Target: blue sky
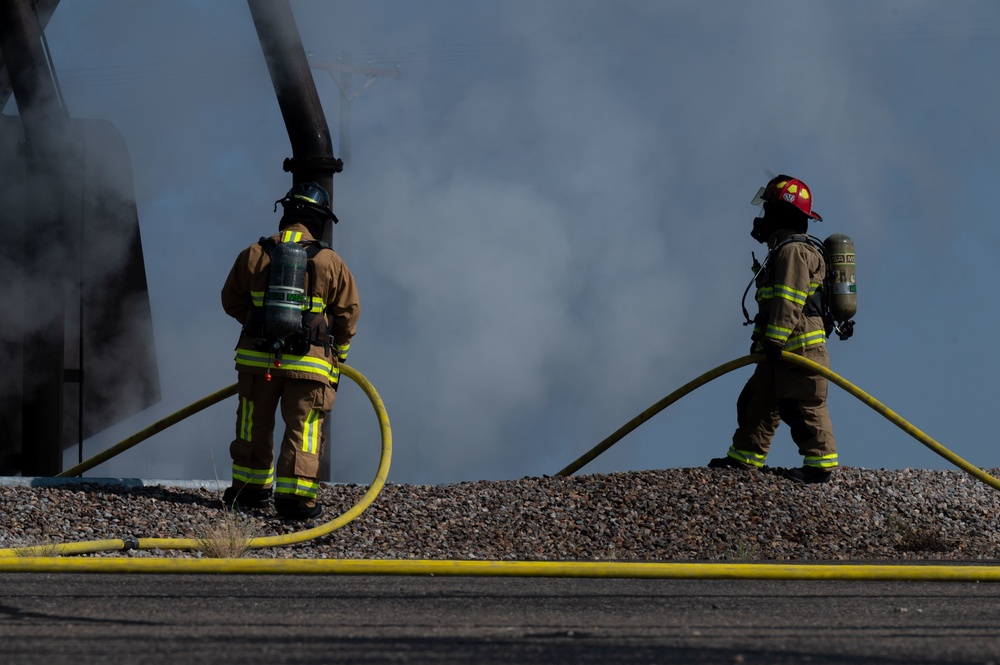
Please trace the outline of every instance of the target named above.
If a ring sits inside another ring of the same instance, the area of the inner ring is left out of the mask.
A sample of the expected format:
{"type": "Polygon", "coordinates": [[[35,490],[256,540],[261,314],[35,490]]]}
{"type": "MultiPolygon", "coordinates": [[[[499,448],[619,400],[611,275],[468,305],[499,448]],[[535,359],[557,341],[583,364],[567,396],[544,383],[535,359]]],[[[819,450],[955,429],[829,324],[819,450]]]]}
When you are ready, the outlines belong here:
{"type": "MultiPolygon", "coordinates": [[[[439,483],[553,474],[657,400],[697,375],[748,352],[739,301],[750,274],[752,195],[774,172],[790,173],[810,184],[822,222],[813,234],[847,233],[857,244],[859,308],[855,338],[829,341],[833,369],[960,456],[986,469],[1000,464],[987,414],[994,408],[996,353],[986,338],[997,317],[990,284],[1000,237],[994,216],[1000,134],[993,67],[1000,57],[1000,8],[994,2],[399,2],[292,2],[307,52],[319,62],[350,52],[353,62],[399,70],[400,78],[376,80],[352,105],[352,160],[334,182],[335,244],[357,276],[364,309],[349,362],[376,384],[394,425],[394,482],[439,483]]],[[[291,151],[248,10],[239,0],[135,3],[63,0],[46,33],[71,115],[114,121],[131,149],[163,387],[161,403],[85,443],[87,456],[236,379],[231,356],[239,326],[222,313],[217,293],[238,250],[277,226],[271,205],[291,184],[280,163],[291,151]]],[[[725,452],[735,425],[735,401],[750,368],[720,378],[657,416],[582,471],[595,472],[698,466],[725,452]]],[[[235,402],[202,412],[90,473],[153,478],[227,478],[235,402]]],[[[870,468],[949,468],[949,464],[835,386],[829,401],[842,464],[870,468]]],[[[342,390],[333,414],[333,480],[366,483],[375,472],[379,432],[363,394],[350,386],[342,390]]],[[[340,122],[336,88],[328,72],[315,70],[315,78],[334,137],[340,122]]],[[[801,463],[783,427],[768,462],[788,466],[801,463]]]]}

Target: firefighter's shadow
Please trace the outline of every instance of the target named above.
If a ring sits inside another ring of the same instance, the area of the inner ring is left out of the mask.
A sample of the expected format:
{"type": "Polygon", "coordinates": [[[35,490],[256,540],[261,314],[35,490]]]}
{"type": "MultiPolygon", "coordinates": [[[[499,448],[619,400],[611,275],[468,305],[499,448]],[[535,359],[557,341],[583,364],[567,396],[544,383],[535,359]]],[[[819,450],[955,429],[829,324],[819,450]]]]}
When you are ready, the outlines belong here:
{"type": "Polygon", "coordinates": [[[222,482],[218,488],[203,487],[191,488],[154,485],[145,485],[138,481],[134,482],[124,481],[120,483],[105,484],[101,483],[82,483],[65,489],[94,495],[94,501],[99,504],[102,496],[116,496],[125,500],[134,499],[136,503],[161,502],[182,505],[194,505],[208,507],[218,507],[224,488],[222,482]]]}

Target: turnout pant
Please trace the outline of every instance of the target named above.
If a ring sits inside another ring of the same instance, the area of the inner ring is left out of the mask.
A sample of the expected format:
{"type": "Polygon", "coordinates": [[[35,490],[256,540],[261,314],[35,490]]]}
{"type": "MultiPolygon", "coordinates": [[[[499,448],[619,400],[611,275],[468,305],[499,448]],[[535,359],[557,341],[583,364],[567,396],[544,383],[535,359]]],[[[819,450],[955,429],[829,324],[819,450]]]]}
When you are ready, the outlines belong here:
{"type": "Polygon", "coordinates": [[[264,375],[239,372],[236,437],[230,446],[233,486],[266,489],[273,487],[276,498],[297,499],[307,506],[314,506],[319,484],[318,480],[320,463],[324,444],[323,425],[326,413],[332,409],[336,393],[329,383],[305,379],[295,379],[273,374],[269,382],[264,375]],[[284,426],[276,468],[274,462],[274,434],[276,411],[279,407],[284,426]]]}
{"type": "MultiPolygon", "coordinates": [[[[757,364],[753,374],[744,387],[737,401],[737,427],[728,456],[756,466],[763,466],[778,425],[783,421],[789,426],[791,436],[803,458],[803,465],[828,469],[838,465],[837,452],[827,405],[828,383],[824,377],[811,374],[805,369],[787,362],[764,361],[757,364]]],[[[825,367],[829,368],[829,357],[824,344],[803,348],[803,356],[825,367]]]]}

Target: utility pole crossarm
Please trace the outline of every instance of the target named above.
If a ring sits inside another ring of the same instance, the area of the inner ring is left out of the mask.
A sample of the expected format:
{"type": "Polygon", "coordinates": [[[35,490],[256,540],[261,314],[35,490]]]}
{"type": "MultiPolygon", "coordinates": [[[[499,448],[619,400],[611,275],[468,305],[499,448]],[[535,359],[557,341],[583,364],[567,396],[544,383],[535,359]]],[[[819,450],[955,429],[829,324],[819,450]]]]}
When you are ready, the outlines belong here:
{"type": "Polygon", "coordinates": [[[387,69],[364,66],[359,66],[321,61],[310,59],[309,63],[312,68],[321,69],[331,72],[345,72],[361,74],[371,77],[383,77],[396,79],[400,78],[400,71],[397,69],[387,69]]]}
{"type": "Polygon", "coordinates": [[[380,77],[398,79],[401,75],[399,69],[389,69],[355,65],[351,64],[350,54],[345,52],[339,63],[309,59],[309,68],[325,70],[329,73],[340,91],[340,123],[339,140],[341,158],[345,164],[350,160],[351,154],[350,130],[351,122],[351,104],[380,77]],[[353,80],[355,74],[365,75],[367,79],[355,92],[353,80]]]}

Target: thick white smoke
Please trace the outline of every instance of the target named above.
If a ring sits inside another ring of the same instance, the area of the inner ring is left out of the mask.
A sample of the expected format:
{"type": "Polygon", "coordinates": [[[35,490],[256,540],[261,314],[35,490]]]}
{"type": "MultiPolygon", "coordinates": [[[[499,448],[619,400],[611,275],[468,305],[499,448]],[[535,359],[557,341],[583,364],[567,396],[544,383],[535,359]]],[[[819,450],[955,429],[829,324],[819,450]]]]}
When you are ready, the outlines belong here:
{"type": "MultiPolygon", "coordinates": [[[[824,221],[813,233],[847,232],[858,243],[860,309],[855,340],[830,343],[834,369],[957,446],[975,447],[975,427],[944,414],[975,409],[983,359],[953,329],[956,318],[995,315],[964,293],[986,275],[959,257],[978,250],[991,160],[999,138],[988,113],[994,95],[976,83],[998,46],[980,27],[990,5],[965,3],[957,15],[932,4],[690,2],[431,4],[293,2],[308,53],[328,61],[349,50],[355,63],[400,68],[400,79],[375,81],[352,104],[352,161],[335,181],[336,241],[359,280],[363,308],[360,330],[349,361],[375,383],[389,408],[396,445],[391,479],[401,482],[440,482],[554,473],[664,395],[700,373],[747,352],[738,299],[750,275],[752,195],[773,171],[793,173],[811,185],[824,221]],[[969,401],[948,403],[918,369],[930,351],[947,349],[947,361],[931,362],[940,383],[962,385],[969,401]],[[934,275],[914,267],[913,260],[943,258],[934,275]]],[[[231,352],[238,328],[218,306],[218,290],[238,249],[276,227],[271,205],[291,181],[279,168],[290,149],[246,6],[234,0],[220,3],[145,3],[140,10],[105,1],[59,8],[49,32],[73,113],[111,119],[124,131],[133,155],[164,390],[162,406],[90,443],[91,451],[234,380],[231,352]]],[[[745,373],[721,379],[650,422],[586,470],[698,465],[723,452],[735,425],[734,403],[745,373]]],[[[234,407],[221,406],[191,419],[101,469],[105,474],[226,478],[234,407]]],[[[836,394],[830,400],[844,463],[859,466],[933,466],[940,462],[849,398],[836,394]]],[[[374,471],[377,431],[364,398],[347,387],[334,410],[334,479],[364,483],[374,471]]],[[[339,128],[337,89],[327,72],[315,74],[334,136],[339,128]]],[[[786,433],[775,444],[774,463],[797,463],[786,433]]]]}

